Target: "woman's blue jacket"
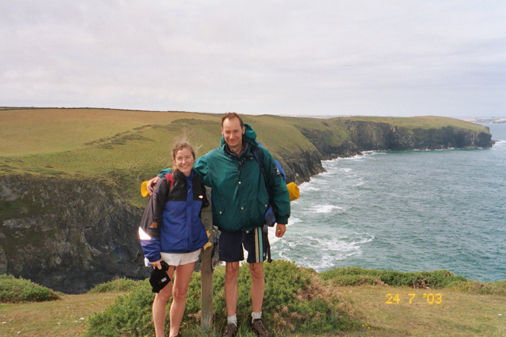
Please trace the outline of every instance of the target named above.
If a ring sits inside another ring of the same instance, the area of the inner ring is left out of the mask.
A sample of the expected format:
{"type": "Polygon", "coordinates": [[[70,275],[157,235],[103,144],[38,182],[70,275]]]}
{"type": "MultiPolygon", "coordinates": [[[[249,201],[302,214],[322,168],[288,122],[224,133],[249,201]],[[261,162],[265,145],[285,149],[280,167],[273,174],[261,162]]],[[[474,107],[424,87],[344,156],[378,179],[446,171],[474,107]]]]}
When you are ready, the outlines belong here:
{"type": "Polygon", "coordinates": [[[145,256],[151,263],[161,259],[160,252],[171,253],[187,253],[195,251],[203,247],[208,241],[205,228],[200,218],[201,208],[209,205],[207,200],[205,187],[198,176],[194,171],[187,177],[177,169],[173,174],[174,182],[171,188],[167,178],[161,179],[157,184],[146,208],[142,222],[149,221],[149,233],[151,237],[148,241],[141,238],[141,244],[145,256]]]}

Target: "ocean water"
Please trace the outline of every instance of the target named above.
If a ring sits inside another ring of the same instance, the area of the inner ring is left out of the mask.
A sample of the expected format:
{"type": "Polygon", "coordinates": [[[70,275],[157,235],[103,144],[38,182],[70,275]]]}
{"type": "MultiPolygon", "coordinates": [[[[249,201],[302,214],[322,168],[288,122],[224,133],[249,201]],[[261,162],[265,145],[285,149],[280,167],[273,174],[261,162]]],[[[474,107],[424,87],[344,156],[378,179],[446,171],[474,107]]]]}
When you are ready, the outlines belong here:
{"type": "Polygon", "coordinates": [[[474,280],[485,281],[495,281],[506,279],[506,124],[489,124],[493,139],[498,141],[491,149],[459,149],[412,151],[391,151],[367,152],[360,156],[325,161],[323,165],[327,172],[313,177],[310,182],[299,185],[302,197],[292,203],[292,214],[284,238],[278,239],[270,232],[273,259],[280,258],[294,261],[298,264],[320,271],[347,266],[356,266],[386,270],[411,271],[446,269],[474,280]]]}

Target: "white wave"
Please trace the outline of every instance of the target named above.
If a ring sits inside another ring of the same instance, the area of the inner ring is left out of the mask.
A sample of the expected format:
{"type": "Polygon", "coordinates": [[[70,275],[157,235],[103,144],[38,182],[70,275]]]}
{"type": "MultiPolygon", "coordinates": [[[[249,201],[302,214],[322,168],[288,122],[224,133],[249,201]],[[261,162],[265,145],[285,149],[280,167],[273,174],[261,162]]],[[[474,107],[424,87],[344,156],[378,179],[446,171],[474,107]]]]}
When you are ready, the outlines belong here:
{"type": "Polygon", "coordinates": [[[362,245],[375,239],[372,237],[363,238],[355,242],[347,242],[344,240],[317,238],[311,236],[307,236],[303,239],[301,238],[295,242],[286,242],[284,246],[279,248],[278,254],[280,258],[289,260],[293,259],[291,255],[291,251],[301,251],[303,247],[312,251],[313,253],[308,256],[304,256],[295,261],[296,263],[300,263],[305,267],[309,267],[319,271],[329,269],[337,266],[336,261],[341,261],[353,257],[362,255],[362,245]]]}
{"type": "Polygon", "coordinates": [[[306,183],[305,184],[307,185],[303,186],[299,186],[299,190],[301,193],[311,191],[318,191],[319,189],[317,187],[310,185],[306,183]]]}
{"type": "Polygon", "coordinates": [[[333,210],[336,209],[345,211],[345,209],[341,207],[333,205],[319,205],[311,207],[311,212],[316,213],[329,213],[333,210]]]}

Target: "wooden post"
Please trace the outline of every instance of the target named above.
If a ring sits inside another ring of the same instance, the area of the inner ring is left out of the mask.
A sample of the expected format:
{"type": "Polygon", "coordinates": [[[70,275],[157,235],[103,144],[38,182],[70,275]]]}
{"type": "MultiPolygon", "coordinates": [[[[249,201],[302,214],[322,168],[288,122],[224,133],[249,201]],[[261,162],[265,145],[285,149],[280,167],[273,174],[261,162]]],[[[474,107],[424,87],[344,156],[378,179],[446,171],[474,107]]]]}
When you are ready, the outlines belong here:
{"type": "MultiPolygon", "coordinates": [[[[211,254],[213,247],[212,245],[211,248],[203,250],[201,265],[201,328],[203,332],[209,331],[212,327],[213,323],[213,282],[212,263],[211,254]]],[[[210,242],[213,243],[213,230],[211,206],[203,208],[201,212],[201,217],[206,229],[210,234],[210,242]]]]}

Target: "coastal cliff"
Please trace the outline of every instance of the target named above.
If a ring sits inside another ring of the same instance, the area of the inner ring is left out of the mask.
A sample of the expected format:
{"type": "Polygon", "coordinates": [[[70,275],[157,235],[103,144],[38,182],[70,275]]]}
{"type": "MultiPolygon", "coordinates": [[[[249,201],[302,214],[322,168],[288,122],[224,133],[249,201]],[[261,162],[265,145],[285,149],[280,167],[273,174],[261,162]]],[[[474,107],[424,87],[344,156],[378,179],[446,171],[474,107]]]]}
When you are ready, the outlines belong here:
{"type": "MultiPolygon", "coordinates": [[[[123,276],[140,280],[148,276],[149,270],[143,266],[143,254],[137,238],[137,230],[146,200],[141,200],[138,190],[141,181],[154,175],[159,169],[167,166],[166,150],[161,151],[152,145],[174,139],[174,133],[183,131],[194,136],[193,143],[207,144],[201,150],[201,155],[215,147],[220,136],[218,117],[187,113],[188,117],[175,119],[166,125],[145,125],[112,137],[85,144],[87,148],[46,155],[35,155],[0,159],[0,272],[28,279],[50,288],[68,293],[81,293],[99,283],[123,276]],[[153,164],[149,166],[135,166],[140,158],[153,164]]],[[[361,120],[357,118],[311,119],[286,118],[275,116],[246,116],[245,121],[253,126],[263,144],[283,165],[287,174],[287,181],[303,182],[323,171],[322,160],[356,155],[364,151],[488,147],[492,146],[491,135],[484,127],[437,120],[429,118],[422,121],[433,123],[428,126],[417,121],[393,120],[361,120]]]]}
{"type": "Polygon", "coordinates": [[[309,155],[298,156],[299,165],[287,165],[290,169],[286,179],[300,183],[308,180],[315,172],[319,173],[324,170],[321,167],[321,160],[358,155],[365,151],[395,150],[434,149],[457,148],[484,148],[493,146],[491,135],[485,127],[482,132],[450,126],[446,126],[438,128],[406,127],[401,127],[387,123],[344,119],[336,119],[333,125],[326,123],[326,129],[316,128],[311,129],[305,126],[299,126],[300,131],[314,146],[316,150],[309,155]],[[342,124],[346,130],[346,138],[337,139],[335,132],[335,124],[342,124]]]}
{"type": "Polygon", "coordinates": [[[21,176],[0,177],[0,202],[2,229],[0,233],[0,274],[5,273],[28,279],[52,289],[68,293],[78,293],[87,291],[93,285],[108,281],[119,275],[139,280],[149,276],[147,269],[142,266],[143,254],[137,238],[137,231],[142,213],[141,209],[133,206],[106,185],[97,182],[50,178],[21,176]]]}

